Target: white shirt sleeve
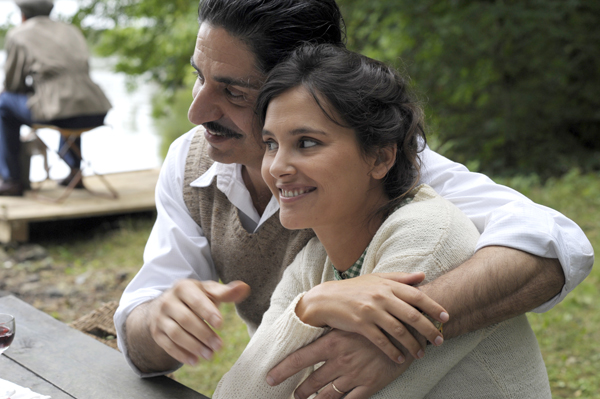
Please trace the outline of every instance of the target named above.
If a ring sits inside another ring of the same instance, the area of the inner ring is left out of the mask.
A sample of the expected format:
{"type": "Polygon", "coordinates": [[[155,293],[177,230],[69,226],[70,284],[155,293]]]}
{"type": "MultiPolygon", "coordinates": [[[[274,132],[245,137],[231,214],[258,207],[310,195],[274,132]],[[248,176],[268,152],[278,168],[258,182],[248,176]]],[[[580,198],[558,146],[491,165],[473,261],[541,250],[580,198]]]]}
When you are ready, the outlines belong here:
{"type": "Polygon", "coordinates": [[[548,310],[558,303],[590,273],[594,260],[593,248],[582,230],[572,221],[557,211],[535,203],[513,189],[495,183],[485,175],[471,172],[463,165],[453,162],[427,148],[421,155],[423,163],[421,182],[430,185],[442,196],[453,203],[471,219],[481,233],[476,250],[493,245],[509,247],[542,257],[557,258],[562,266],[565,277],[565,284],[559,295],[532,311],[543,312],[548,310]]]}
{"type": "Polygon", "coordinates": [[[193,133],[192,131],[177,139],[171,146],[160,173],[156,189],[157,219],[154,225],[144,251],[144,265],[138,273],[125,289],[114,317],[119,347],[124,354],[132,369],[141,376],[148,377],[152,375],[140,373],[130,361],[124,340],[125,334],[125,321],[130,312],[139,305],[157,297],[169,288],[178,280],[185,279],[208,280],[217,280],[217,276],[211,256],[208,240],[204,236],[202,230],[191,217],[183,199],[183,190],[184,166],[193,133]]]}

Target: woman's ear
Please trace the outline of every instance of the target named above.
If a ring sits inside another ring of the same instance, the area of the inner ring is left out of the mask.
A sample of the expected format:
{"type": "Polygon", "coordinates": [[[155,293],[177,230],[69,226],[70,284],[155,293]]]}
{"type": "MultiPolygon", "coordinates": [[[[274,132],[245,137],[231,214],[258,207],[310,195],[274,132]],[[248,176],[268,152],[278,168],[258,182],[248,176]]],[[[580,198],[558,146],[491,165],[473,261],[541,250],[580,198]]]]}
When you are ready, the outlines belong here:
{"type": "Polygon", "coordinates": [[[395,163],[396,159],[397,148],[396,144],[395,144],[379,149],[377,152],[370,175],[375,179],[383,179],[387,175],[388,171],[392,168],[395,163]]]}

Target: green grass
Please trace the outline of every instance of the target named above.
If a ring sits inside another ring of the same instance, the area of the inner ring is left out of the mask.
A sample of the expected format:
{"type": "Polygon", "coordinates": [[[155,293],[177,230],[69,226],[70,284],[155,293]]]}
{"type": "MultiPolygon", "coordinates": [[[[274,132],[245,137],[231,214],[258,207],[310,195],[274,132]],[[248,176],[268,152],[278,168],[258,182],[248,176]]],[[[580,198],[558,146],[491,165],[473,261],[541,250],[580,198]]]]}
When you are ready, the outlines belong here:
{"type": "MultiPolygon", "coordinates": [[[[553,398],[600,398],[600,374],[598,370],[600,363],[600,269],[596,266],[587,278],[562,302],[550,311],[542,314],[528,314],[530,322],[539,342],[549,375],[553,398]]],[[[594,173],[582,175],[575,170],[560,179],[551,179],[542,186],[535,178],[515,178],[502,181],[520,191],[536,202],[557,209],[576,222],[583,228],[597,254],[600,247],[600,174],[594,173]]]]}
{"type": "Polygon", "coordinates": [[[31,241],[39,244],[46,248],[54,263],[68,275],[79,275],[87,271],[100,269],[128,274],[127,280],[131,279],[141,266],[143,249],[147,240],[155,218],[154,212],[133,215],[83,219],[67,221],[34,224],[31,228],[31,241]]]}
{"type": "Polygon", "coordinates": [[[216,353],[214,358],[209,362],[204,361],[193,367],[185,365],[175,373],[175,378],[182,383],[208,396],[212,396],[219,380],[233,365],[248,343],[249,339],[245,324],[241,320],[237,315],[233,304],[221,304],[221,310],[225,318],[224,327],[218,332],[224,342],[223,348],[220,352],[216,353]]]}
{"type": "MultiPolygon", "coordinates": [[[[550,311],[543,314],[529,314],[529,319],[536,334],[546,363],[554,398],[600,398],[600,373],[596,370],[600,363],[600,297],[597,292],[600,285],[600,269],[595,268],[589,277],[560,304],[550,311]]],[[[90,269],[103,268],[129,273],[129,279],[139,269],[144,245],[152,225],[153,216],[119,218],[99,222],[83,231],[67,227],[71,234],[39,231],[32,232],[42,237],[55,236],[61,239],[39,238],[39,243],[47,247],[55,263],[65,265],[67,273],[80,274],[90,269]]],[[[515,188],[537,202],[558,210],[574,220],[583,228],[596,250],[600,249],[600,173],[582,175],[574,171],[560,179],[552,179],[542,185],[536,177],[526,177],[498,180],[515,188]]],[[[219,379],[235,361],[247,343],[248,337],[245,327],[235,313],[233,306],[225,304],[222,309],[226,321],[220,333],[225,342],[224,349],[210,362],[204,362],[195,367],[184,367],[175,373],[177,380],[207,395],[211,395],[219,379]]]]}

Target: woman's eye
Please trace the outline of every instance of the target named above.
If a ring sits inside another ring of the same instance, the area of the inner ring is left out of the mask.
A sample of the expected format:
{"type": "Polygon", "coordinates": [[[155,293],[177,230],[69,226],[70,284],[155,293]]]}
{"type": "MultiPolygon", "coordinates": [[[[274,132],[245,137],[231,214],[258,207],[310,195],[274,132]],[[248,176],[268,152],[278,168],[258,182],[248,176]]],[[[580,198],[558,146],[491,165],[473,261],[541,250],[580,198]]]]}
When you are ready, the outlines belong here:
{"type": "Polygon", "coordinates": [[[318,144],[315,140],[307,139],[302,139],[300,142],[300,148],[308,148],[316,146],[318,144]]]}
{"type": "Polygon", "coordinates": [[[265,145],[266,145],[266,149],[270,151],[272,150],[276,150],[278,147],[277,143],[271,140],[267,141],[264,141],[265,145]]]}

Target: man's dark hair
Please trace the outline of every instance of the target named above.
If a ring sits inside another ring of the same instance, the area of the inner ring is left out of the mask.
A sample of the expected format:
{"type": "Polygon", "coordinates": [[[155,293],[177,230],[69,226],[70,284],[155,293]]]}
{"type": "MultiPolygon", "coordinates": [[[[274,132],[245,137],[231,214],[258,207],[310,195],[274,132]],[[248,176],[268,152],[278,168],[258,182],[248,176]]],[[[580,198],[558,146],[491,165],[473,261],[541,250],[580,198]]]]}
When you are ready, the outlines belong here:
{"type": "Polygon", "coordinates": [[[303,87],[310,93],[326,116],[338,125],[352,129],[355,133],[360,149],[364,155],[376,155],[378,150],[393,145],[397,145],[396,162],[384,178],[384,190],[390,201],[381,211],[385,213],[393,210],[407,193],[416,185],[419,179],[420,161],[418,154],[423,150],[426,142],[422,126],[423,120],[422,108],[415,100],[409,89],[408,82],[397,71],[381,62],[371,59],[338,46],[324,45],[304,45],[294,51],[288,59],[273,68],[261,90],[256,103],[256,111],[262,125],[264,123],[269,102],[292,88],[303,87]]]}
{"type": "Polygon", "coordinates": [[[25,19],[28,19],[39,16],[49,16],[53,8],[53,2],[50,0],[16,0],[15,2],[20,9],[25,19]]]}
{"type": "Polygon", "coordinates": [[[307,42],[316,43],[327,43],[339,46],[345,46],[345,33],[343,19],[335,0],[201,0],[199,6],[198,19],[200,23],[206,22],[214,26],[223,28],[231,35],[248,45],[255,55],[257,60],[257,67],[261,72],[266,74],[276,65],[288,56],[294,49],[307,42]]]}

